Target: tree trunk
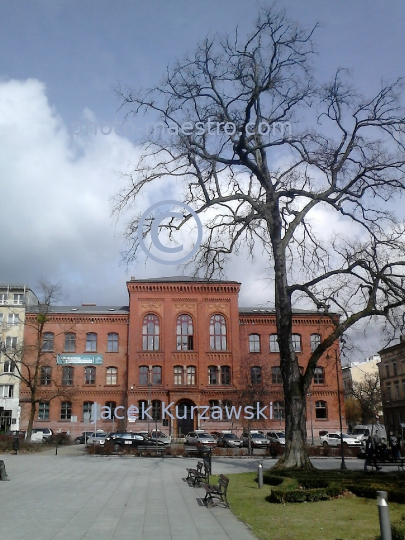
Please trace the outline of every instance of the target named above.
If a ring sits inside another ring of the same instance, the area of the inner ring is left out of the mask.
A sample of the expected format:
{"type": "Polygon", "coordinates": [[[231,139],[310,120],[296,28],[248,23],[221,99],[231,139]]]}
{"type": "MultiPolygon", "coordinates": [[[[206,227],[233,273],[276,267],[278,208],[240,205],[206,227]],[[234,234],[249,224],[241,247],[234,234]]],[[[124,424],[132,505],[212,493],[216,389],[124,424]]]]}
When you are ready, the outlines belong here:
{"type": "Polygon", "coordinates": [[[32,432],[36,409],[36,405],[35,401],[31,401],[30,412],[28,425],[27,430],[26,440],[27,442],[31,442],[31,438],[32,432]]]}

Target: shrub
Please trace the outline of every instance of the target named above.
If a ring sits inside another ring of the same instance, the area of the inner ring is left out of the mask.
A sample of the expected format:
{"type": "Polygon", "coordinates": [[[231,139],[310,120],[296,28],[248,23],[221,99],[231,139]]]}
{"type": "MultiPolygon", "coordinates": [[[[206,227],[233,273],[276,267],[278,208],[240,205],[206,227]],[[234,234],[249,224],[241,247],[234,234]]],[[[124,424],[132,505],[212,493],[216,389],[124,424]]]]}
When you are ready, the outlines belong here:
{"type": "Polygon", "coordinates": [[[405,540],[405,516],[403,516],[397,521],[392,523],[391,527],[392,535],[392,540],[405,540]]]}

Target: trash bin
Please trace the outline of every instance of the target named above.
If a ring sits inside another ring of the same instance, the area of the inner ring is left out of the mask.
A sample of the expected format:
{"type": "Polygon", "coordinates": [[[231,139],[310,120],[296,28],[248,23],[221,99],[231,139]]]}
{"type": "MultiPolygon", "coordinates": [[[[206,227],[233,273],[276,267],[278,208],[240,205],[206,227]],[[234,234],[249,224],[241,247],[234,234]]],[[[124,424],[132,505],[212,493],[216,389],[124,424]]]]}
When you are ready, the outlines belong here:
{"type": "Polygon", "coordinates": [[[13,439],[13,450],[17,453],[19,449],[19,436],[17,435],[15,435],[13,439]]]}

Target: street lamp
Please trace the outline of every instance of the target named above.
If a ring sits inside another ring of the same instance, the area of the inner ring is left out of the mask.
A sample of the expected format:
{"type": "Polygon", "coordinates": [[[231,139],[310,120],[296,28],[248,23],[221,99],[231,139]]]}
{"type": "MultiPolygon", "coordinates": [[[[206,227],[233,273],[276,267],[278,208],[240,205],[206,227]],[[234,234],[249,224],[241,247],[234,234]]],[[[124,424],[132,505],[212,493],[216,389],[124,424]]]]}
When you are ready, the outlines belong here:
{"type": "Polygon", "coordinates": [[[311,444],[314,445],[314,439],[313,420],[312,399],[312,393],[308,391],[307,395],[309,399],[310,411],[310,417],[311,435],[311,444]]]}
{"type": "MultiPolygon", "coordinates": [[[[339,373],[338,368],[338,356],[336,348],[335,350],[335,356],[336,374],[337,380],[338,400],[339,422],[340,427],[341,443],[341,465],[340,469],[343,470],[348,469],[345,463],[344,454],[343,438],[342,417],[340,391],[339,373]]],[[[329,360],[331,357],[328,353],[326,357],[329,360]]]]}

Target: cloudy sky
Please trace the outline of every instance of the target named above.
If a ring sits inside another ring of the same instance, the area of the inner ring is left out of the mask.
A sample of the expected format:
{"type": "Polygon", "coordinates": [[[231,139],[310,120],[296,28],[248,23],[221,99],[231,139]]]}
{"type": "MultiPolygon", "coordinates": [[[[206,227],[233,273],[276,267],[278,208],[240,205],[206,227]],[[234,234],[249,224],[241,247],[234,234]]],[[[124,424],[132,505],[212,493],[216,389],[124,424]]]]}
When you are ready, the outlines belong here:
{"type": "MultiPolygon", "coordinates": [[[[0,282],[27,283],[34,289],[40,278],[62,283],[66,303],[126,304],[127,300],[125,281],[134,275],[138,278],[180,274],[178,268],[143,259],[128,268],[121,262],[123,222],[115,223],[111,217],[111,198],[122,185],[121,173],[128,171],[139,155],[136,142],[145,128],[141,118],[128,127],[129,135],[122,134],[123,116],[115,90],[119,86],[148,87],[159,82],[169,64],[189,51],[208,33],[230,33],[238,25],[242,33],[250,29],[259,4],[249,0],[173,0],[150,0],[143,2],[136,0],[0,0],[0,189],[2,233],[0,237],[0,282]]],[[[328,81],[339,67],[348,67],[354,84],[365,93],[378,89],[381,80],[392,80],[405,73],[405,3],[401,0],[341,0],[333,2],[322,0],[283,0],[278,5],[286,8],[289,17],[307,26],[320,22],[315,38],[319,54],[314,60],[316,78],[328,81]]],[[[265,261],[258,261],[248,268],[246,262],[240,260],[229,266],[228,278],[243,282],[240,304],[263,303],[264,294],[270,295],[265,261]]]]}

